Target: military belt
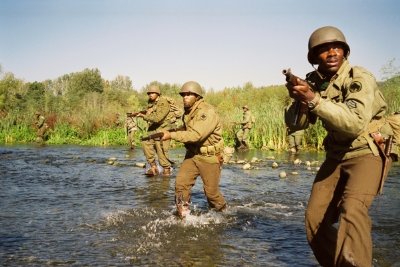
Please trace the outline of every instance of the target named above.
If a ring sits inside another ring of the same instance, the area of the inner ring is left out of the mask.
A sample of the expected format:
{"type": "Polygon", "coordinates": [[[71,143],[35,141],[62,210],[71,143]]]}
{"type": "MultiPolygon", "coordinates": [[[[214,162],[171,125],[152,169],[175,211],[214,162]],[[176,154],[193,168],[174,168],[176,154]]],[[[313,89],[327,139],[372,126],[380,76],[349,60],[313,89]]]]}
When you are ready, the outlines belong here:
{"type": "Polygon", "coordinates": [[[209,146],[204,146],[200,147],[199,151],[202,156],[208,156],[221,154],[223,152],[224,146],[223,140],[220,140],[217,144],[209,146]]]}

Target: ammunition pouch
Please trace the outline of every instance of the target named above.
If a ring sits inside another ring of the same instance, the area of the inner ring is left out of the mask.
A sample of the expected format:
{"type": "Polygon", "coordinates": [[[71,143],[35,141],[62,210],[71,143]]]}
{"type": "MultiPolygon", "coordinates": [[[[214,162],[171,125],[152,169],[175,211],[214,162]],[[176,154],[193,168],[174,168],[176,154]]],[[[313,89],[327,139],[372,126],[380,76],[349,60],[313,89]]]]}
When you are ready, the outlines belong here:
{"type": "Polygon", "coordinates": [[[219,155],[223,153],[224,147],[224,143],[222,139],[217,143],[217,144],[209,146],[203,146],[199,148],[199,151],[202,156],[206,156],[219,155]]]}

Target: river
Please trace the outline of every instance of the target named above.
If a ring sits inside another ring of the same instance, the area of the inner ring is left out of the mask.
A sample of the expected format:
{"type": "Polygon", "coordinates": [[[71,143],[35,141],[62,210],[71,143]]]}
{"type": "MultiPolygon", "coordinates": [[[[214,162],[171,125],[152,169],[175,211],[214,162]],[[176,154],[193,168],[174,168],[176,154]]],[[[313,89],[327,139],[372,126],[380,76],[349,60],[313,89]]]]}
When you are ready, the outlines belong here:
{"type": "MultiPolygon", "coordinates": [[[[0,146],[0,266],[7,266],[318,266],[305,239],[304,213],[311,186],[316,170],[325,157],[323,153],[301,153],[298,157],[302,162],[298,165],[285,153],[255,150],[233,155],[235,160],[250,161],[254,158],[260,159],[248,170],[243,170],[243,164],[225,164],[222,173],[221,189],[229,205],[228,211],[221,213],[208,211],[200,177],[193,189],[193,212],[185,221],[179,220],[174,214],[174,175],[169,178],[143,176],[144,169],[137,166],[145,161],[141,148],[131,151],[123,147],[43,146],[24,145],[20,146],[0,146]],[[287,177],[279,178],[281,171],[286,171],[287,177]],[[305,165],[306,160],[311,162],[310,168],[305,165]],[[278,164],[277,168],[272,167],[273,162],[278,164]]],[[[375,267],[399,266],[400,258],[400,167],[397,162],[393,167],[384,189],[384,194],[377,197],[370,211],[373,225],[374,263],[375,267]]],[[[172,149],[171,156],[178,168],[184,154],[184,149],[172,149]]]]}

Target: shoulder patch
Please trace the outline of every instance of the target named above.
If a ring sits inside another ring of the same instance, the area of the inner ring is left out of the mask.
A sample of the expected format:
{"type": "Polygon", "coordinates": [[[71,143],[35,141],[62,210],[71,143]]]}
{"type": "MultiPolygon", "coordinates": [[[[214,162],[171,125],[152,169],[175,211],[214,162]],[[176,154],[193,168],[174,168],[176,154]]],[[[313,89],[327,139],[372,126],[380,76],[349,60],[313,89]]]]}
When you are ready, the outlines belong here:
{"type": "Polygon", "coordinates": [[[362,84],[360,83],[361,82],[356,81],[352,82],[349,89],[351,93],[355,93],[361,91],[362,87],[362,84]]]}
{"type": "Polygon", "coordinates": [[[356,108],[357,106],[357,102],[354,100],[348,100],[350,101],[346,101],[346,104],[349,108],[350,109],[356,108]]]}

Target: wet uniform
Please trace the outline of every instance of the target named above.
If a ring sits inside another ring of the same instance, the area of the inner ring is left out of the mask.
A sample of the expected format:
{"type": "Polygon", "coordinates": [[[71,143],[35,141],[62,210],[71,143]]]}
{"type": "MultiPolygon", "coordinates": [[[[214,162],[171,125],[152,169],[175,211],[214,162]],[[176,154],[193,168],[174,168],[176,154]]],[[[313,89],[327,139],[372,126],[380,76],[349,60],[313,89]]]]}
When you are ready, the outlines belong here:
{"type": "Polygon", "coordinates": [[[127,137],[128,139],[128,145],[132,148],[136,147],[135,146],[135,133],[137,130],[137,124],[134,117],[132,117],[128,116],[126,119],[125,125],[127,137]]]}
{"type": "MultiPolygon", "coordinates": [[[[170,106],[166,98],[160,96],[153,102],[149,102],[148,107],[149,112],[142,118],[149,123],[148,132],[150,134],[164,130],[170,130],[172,126],[171,121],[175,120],[175,116],[170,111],[170,106]]],[[[156,154],[157,154],[160,165],[165,169],[171,167],[171,162],[168,157],[168,153],[170,146],[170,140],[162,141],[152,139],[150,140],[142,142],[143,150],[146,158],[149,164],[151,165],[155,164],[156,154]]]]}
{"type": "Polygon", "coordinates": [[[252,116],[251,111],[247,109],[243,114],[243,120],[238,124],[241,124],[242,128],[237,132],[236,136],[238,140],[240,143],[244,142],[244,144],[248,145],[249,131],[251,130],[252,126],[252,116]]]}
{"type": "Polygon", "coordinates": [[[185,144],[186,152],[185,158],[177,174],[175,190],[176,199],[181,199],[187,206],[190,202],[191,190],[195,183],[197,176],[201,176],[203,182],[205,194],[210,207],[219,210],[223,209],[226,205],[225,200],[219,189],[220,177],[223,159],[222,154],[224,148],[224,144],[222,136],[222,129],[219,117],[212,106],[200,98],[192,107],[189,112],[185,112],[183,119],[183,131],[171,132],[171,138],[185,144]]]}
{"type": "Polygon", "coordinates": [[[316,257],[323,266],[367,266],[371,266],[372,256],[371,221],[368,214],[368,210],[379,190],[383,166],[383,160],[380,156],[377,147],[368,132],[368,125],[385,114],[387,106],[372,74],[360,67],[351,67],[346,59],[331,80],[322,80],[316,72],[309,73],[306,79],[310,84],[316,94],[320,95],[321,99],[318,105],[310,111],[309,117],[310,121],[314,121],[319,117],[328,133],[324,140],[324,145],[326,152],[326,159],[318,172],[314,181],[306,212],[306,226],[307,238],[316,257]],[[338,222],[338,227],[333,226],[338,222]]]}
{"type": "Polygon", "coordinates": [[[37,127],[37,141],[40,142],[44,141],[44,140],[48,127],[47,123],[45,122],[45,118],[43,115],[37,114],[36,129],[37,127]]]}

